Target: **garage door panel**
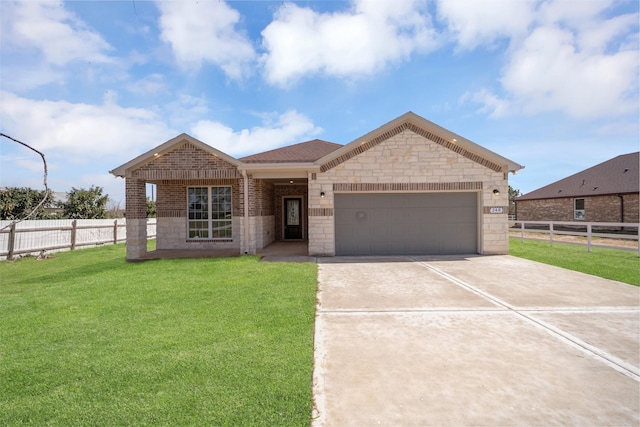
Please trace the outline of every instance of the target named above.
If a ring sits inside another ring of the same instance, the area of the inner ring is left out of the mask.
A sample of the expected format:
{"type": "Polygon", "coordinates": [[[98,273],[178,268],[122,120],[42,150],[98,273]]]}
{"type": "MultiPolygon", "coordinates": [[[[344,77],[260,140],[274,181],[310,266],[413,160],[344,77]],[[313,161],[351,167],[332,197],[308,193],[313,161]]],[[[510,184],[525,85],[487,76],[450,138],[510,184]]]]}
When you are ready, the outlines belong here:
{"type": "Polygon", "coordinates": [[[335,194],[336,255],[385,255],[477,253],[477,220],[478,222],[477,193],[408,193],[406,194],[335,194]]]}
{"type": "Polygon", "coordinates": [[[376,224],[386,225],[393,220],[393,214],[392,210],[384,208],[371,208],[365,212],[370,221],[376,224]]]}

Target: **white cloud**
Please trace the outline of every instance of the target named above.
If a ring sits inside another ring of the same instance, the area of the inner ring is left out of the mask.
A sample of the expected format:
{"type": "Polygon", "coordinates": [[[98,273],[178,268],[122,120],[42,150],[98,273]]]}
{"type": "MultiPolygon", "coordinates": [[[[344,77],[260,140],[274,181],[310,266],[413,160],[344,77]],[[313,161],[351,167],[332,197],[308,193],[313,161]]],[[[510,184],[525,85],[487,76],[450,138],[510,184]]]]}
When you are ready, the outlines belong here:
{"type": "Polygon", "coordinates": [[[618,52],[611,54],[584,53],[576,44],[572,32],[553,27],[537,28],[526,40],[522,47],[514,54],[504,71],[503,86],[522,108],[528,113],[537,113],[547,111],[563,111],[576,118],[587,118],[628,113],[635,105],[629,97],[628,91],[633,88],[633,82],[637,77],[638,53],[631,51],[618,52]]]}
{"type": "Polygon", "coordinates": [[[500,117],[509,114],[510,105],[508,101],[500,98],[488,90],[486,89],[482,89],[474,93],[466,93],[461,98],[461,102],[471,101],[483,105],[480,110],[480,112],[487,113],[493,117],[500,117]]]}
{"type": "Polygon", "coordinates": [[[167,86],[165,78],[162,74],[157,73],[153,73],[138,79],[138,80],[127,85],[128,90],[139,95],[151,95],[168,91],[167,86]]]}
{"type": "Polygon", "coordinates": [[[33,48],[41,52],[46,63],[57,66],[64,66],[75,61],[80,61],[96,63],[108,63],[113,60],[105,53],[112,48],[100,35],[91,29],[71,12],[65,9],[61,2],[55,1],[23,1],[3,4],[2,9],[2,35],[4,45],[20,48],[33,48]]]}
{"type": "Polygon", "coordinates": [[[549,112],[561,112],[578,119],[590,119],[625,115],[638,110],[638,86],[639,54],[636,42],[629,41],[638,38],[638,13],[616,15],[609,9],[612,2],[601,0],[582,2],[556,0],[540,4],[535,13],[533,28],[526,36],[512,39],[500,80],[502,96],[485,88],[467,97],[484,105],[482,109],[495,117],[523,113],[528,115],[549,112]]]}
{"type": "Polygon", "coordinates": [[[479,1],[457,0],[438,0],[437,6],[439,18],[447,23],[449,31],[451,31],[459,47],[463,49],[473,49],[481,45],[491,45],[500,38],[511,38],[526,33],[534,17],[534,6],[537,0],[493,0],[479,1]]]}
{"type": "Polygon", "coordinates": [[[35,100],[24,98],[8,92],[0,92],[0,118],[6,133],[26,143],[43,152],[47,156],[64,157],[69,161],[102,160],[105,156],[125,160],[140,152],[166,140],[174,134],[155,113],[145,109],[120,107],[116,103],[117,97],[111,93],[107,94],[104,105],[94,105],[61,101],[35,100]]]}
{"type": "Polygon", "coordinates": [[[418,0],[405,0],[401,1],[381,0],[373,2],[365,0],[354,0],[351,10],[345,12],[321,13],[289,3],[283,4],[275,15],[275,19],[262,32],[264,48],[268,51],[262,57],[266,80],[273,85],[286,86],[309,74],[317,74],[341,77],[353,77],[371,74],[389,65],[406,59],[415,52],[432,50],[436,47],[435,36],[429,17],[422,7],[424,3],[418,0]]]}
{"type": "Polygon", "coordinates": [[[183,94],[178,94],[170,101],[163,104],[164,109],[166,112],[165,117],[167,117],[171,126],[178,128],[183,128],[201,119],[201,118],[209,113],[209,109],[206,100],[204,96],[197,97],[182,93],[183,94]]]}
{"type": "Polygon", "coordinates": [[[273,120],[267,119],[263,121],[262,125],[249,129],[244,129],[237,131],[219,122],[204,120],[197,122],[191,129],[192,135],[202,141],[230,155],[240,157],[272,149],[307,139],[320,133],[322,129],[314,125],[312,121],[304,115],[292,110],[279,115],[273,120]]]}
{"type": "Polygon", "coordinates": [[[66,73],[57,67],[53,68],[46,64],[35,65],[31,64],[9,63],[11,64],[3,64],[0,71],[2,78],[2,83],[0,87],[17,91],[22,91],[51,84],[58,85],[64,85],[66,80],[66,73]]]}
{"type": "Polygon", "coordinates": [[[252,45],[245,35],[236,30],[236,26],[240,21],[240,15],[236,10],[231,8],[223,1],[157,1],[161,14],[159,25],[161,30],[161,39],[171,45],[175,56],[179,64],[184,68],[199,67],[205,62],[219,65],[230,78],[238,79],[247,74],[250,69],[249,65],[255,59],[255,52],[252,45]]]}

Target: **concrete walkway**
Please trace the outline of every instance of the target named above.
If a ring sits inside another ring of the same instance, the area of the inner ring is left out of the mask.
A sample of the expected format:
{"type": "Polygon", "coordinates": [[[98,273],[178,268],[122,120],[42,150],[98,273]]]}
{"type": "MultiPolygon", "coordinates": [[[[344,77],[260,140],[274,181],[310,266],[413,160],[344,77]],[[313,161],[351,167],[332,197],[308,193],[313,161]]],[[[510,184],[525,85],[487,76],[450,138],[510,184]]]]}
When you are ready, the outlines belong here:
{"type": "Polygon", "coordinates": [[[640,419],[640,288],[509,256],[465,257],[320,258],[314,382],[314,426],[409,426],[621,425],[639,426],[640,419]]]}

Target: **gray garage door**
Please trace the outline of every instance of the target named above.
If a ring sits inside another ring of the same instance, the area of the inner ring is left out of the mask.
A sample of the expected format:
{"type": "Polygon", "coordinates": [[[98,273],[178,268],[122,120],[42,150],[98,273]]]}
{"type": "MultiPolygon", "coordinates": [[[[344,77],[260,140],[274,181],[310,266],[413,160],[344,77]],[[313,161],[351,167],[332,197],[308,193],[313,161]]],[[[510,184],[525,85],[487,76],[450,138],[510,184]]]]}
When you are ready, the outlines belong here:
{"type": "Polygon", "coordinates": [[[335,229],[336,255],[408,255],[431,254],[465,254],[477,252],[477,233],[478,213],[476,193],[411,193],[407,194],[335,194],[335,229]]]}

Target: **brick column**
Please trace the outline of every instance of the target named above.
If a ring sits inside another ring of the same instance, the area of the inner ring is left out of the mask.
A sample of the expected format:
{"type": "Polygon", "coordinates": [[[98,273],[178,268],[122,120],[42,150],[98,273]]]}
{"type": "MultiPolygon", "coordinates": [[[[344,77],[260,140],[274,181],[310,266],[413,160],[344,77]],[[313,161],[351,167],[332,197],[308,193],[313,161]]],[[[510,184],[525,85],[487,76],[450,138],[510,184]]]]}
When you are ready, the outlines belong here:
{"type": "Polygon", "coordinates": [[[126,260],[133,261],[143,259],[147,252],[147,229],[146,206],[146,188],[145,181],[131,178],[126,178],[126,228],[127,232],[126,245],[126,260]]]}

